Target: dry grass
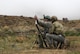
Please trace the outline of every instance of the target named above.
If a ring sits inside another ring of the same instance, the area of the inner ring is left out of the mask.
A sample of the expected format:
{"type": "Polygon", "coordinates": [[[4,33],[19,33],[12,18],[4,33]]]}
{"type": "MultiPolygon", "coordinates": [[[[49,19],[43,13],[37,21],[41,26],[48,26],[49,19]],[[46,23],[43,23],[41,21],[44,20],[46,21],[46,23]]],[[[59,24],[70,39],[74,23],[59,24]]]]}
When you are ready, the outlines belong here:
{"type": "Polygon", "coordinates": [[[75,37],[70,37],[69,35],[67,38],[69,39],[71,39],[71,47],[69,49],[40,49],[38,47],[36,47],[36,44],[33,49],[30,49],[30,46],[32,45],[32,43],[35,39],[34,38],[36,36],[28,37],[27,39],[26,37],[23,36],[18,36],[17,38],[16,36],[8,36],[8,37],[4,37],[4,38],[0,37],[0,52],[1,54],[73,54],[76,53],[76,54],[79,54],[80,52],[79,51],[80,50],[80,40],[78,39],[79,37],[77,37],[75,36],[75,37]],[[18,39],[18,41],[20,41],[20,42],[17,42],[16,39],[18,39]],[[74,39],[73,41],[72,39],[74,39]],[[21,41],[23,41],[22,43],[21,41]],[[32,37],[34,37],[32,38],[32,37]],[[77,40],[76,39],[77,38],[77,40]],[[21,40],[21,41],[20,41],[21,40]]]}
{"type": "MultiPolygon", "coordinates": [[[[71,47],[70,48],[65,50],[66,49],[39,49],[36,44],[33,49],[30,49],[31,46],[35,44],[32,43],[35,41],[35,36],[33,35],[32,34],[30,30],[37,30],[36,29],[34,23],[34,19],[28,17],[18,16],[0,16],[0,54],[80,54],[79,49],[80,51],[80,37],[78,36],[79,37],[73,36],[75,37],[71,36],[73,37],[68,36],[67,38],[71,41],[71,47]],[[15,32],[20,32],[20,34],[16,35],[15,36],[15,32]],[[22,32],[26,32],[25,33],[25,34],[24,36],[22,32]],[[27,34],[26,36],[26,33],[31,33],[29,35],[27,34]],[[30,31],[28,32],[25,31],[30,31]]],[[[71,21],[66,23],[66,24],[63,22],[61,23],[65,26],[66,26],[66,30],[68,30],[72,28],[72,27],[75,28],[80,28],[80,20],[76,21],[71,21]]],[[[36,33],[34,31],[32,32],[36,33]]]]}

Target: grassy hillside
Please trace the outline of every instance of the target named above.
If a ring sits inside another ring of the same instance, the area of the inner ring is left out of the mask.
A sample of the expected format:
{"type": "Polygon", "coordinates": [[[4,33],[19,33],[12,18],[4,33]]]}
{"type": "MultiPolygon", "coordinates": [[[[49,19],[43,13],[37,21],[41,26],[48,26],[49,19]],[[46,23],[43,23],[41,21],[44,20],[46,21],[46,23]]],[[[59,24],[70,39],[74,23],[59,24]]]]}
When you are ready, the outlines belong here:
{"type": "MultiPolygon", "coordinates": [[[[21,33],[25,35],[25,33],[27,33],[36,32],[36,28],[34,22],[34,18],[30,17],[18,16],[10,16],[4,15],[0,15],[0,30],[1,36],[2,36],[9,33],[10,34],[20,34],[21,33]]],[[[80,33],[80,20],[71,20],[67,22],[63,22],[62,20],[59,20],[61,24],[62,23],[64,26],[64,32],[67,32],[65,33],[67,36],[69,32],[70,34],[68,35],[72,35],[74,32],[75,34],[74,35],[78,35],[79,37],[80,33]]]]}
{"type": "Polygon", "coordinates": [[[36,30],[37,30],[34,23],[34,19],[31,17],[16,16],[12,16],[0,15],[0,53],[3,54],[80,54],[80,50],[79,52],[80,48],[80,32],[79,34],[80,30],[80,20],[74,20],[67,22],[66,23],[61,20],[61,22],[59,19],[60,23],[62,23],[64,26],[64,30],[65,34],[69,37],[67,37],[71,42],[71,46],[68,50],[66,49],[58,50],[60,49],[38,49],[38,46],[34,44],[34,40],[35,41],[37,37],[36,30]],[[35,46],[34,47],[31,51],[31,48],[30,50],[31,46],[35,46]],[[79,35],[79,37],[76,37],[76,35],[79,35]],[[72,37],[73,36],[75,37],[72,37]]]}
{"type": "Polygon", "coordinates": [[[27,33],[31,32],[29,33],[34,32],[35,32],[35,30],[34,19],[30,17],[16,16],[8,16],[4,15],[6,16],[0,15],[0,30],[1,36],[4,36],[6,34],[14,34],[27,33]]]}

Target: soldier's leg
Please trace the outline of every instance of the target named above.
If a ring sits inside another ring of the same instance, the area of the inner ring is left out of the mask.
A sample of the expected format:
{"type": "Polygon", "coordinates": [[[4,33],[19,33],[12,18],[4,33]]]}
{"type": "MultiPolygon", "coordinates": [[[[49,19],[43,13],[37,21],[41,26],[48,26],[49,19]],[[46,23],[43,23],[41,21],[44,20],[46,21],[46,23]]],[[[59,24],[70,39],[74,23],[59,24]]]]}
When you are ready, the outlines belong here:
{"type": "Polygon", "coordinates": [[[64,40],[61,42],[60,43],[59,49],[62,49],[64,46],[65,37],[63,34],[59,35],[59,37],[62,37],[60,38],[64,40]]]}
{"type": "Polygon", "coordinates": [[[49,46],[49,48],[53,48],[53,39],[51,37],[47,36],[46,35],[46,39],[49,46]]]}
{"type": "Polygon", "coordinates": [[[58,42],[57,46],[60,50],[61,49],[65,46],[63,46],[64,44],[65,37],[61,35],[58,35],[61,41],[58,42]]]}
{"type": "Polygon", "coordinates": [[[54,40],[53,41],[53,45],[56,50],[57,46],[58,42],[54,40]]]}
{"type": "Polygon", "coordinates": [[[59,44],[59,49],[62,49],[63,47],[63,43],[61,41],[59,44]]]}
{"type": "Polygon", "coordinates": [[[53,40],[60,42],[58,41],[63,42],[64,42],[65,38],[60,35],[50,34],[46,34],[46,37],[53,38],[53,40]]]}
{"type": "MultiPolygon", "coordinates": [[[[63,36],[59,35],[50,34],[46,34],[46,37],[52,38],[54,40],[58,42],[57,44],[61,43],[60,44],[61,47],[64,42],[65,38],[63,36]]],[[[50,43],[50,40],[49,41],[50,43]]],[[[57,45],[57,46],[58,46],[59,45],[57,45]]]]}

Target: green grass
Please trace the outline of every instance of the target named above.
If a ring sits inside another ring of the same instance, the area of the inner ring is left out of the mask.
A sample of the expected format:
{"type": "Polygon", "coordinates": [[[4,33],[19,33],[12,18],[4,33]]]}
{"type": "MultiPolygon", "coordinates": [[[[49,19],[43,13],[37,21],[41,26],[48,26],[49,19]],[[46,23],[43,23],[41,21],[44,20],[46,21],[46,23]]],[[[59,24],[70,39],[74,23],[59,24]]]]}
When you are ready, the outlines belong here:
{"type": "Polygon", "coordinates": [[[80,32],[68,31],[66,31],[65,34],[67,36],[80,36],[80,32]]]}

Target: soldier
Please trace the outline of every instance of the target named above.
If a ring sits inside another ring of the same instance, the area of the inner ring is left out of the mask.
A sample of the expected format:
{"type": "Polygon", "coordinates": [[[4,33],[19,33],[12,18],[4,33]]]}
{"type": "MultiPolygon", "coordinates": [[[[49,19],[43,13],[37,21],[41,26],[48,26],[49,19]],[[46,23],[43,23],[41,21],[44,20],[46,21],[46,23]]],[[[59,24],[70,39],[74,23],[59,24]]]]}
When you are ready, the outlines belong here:
{"type": "MultiPolygon", "coordinates": [[[[49,30],[51,31],[52,30],[53,33],[51,33],[56,35],[54,36],[64,36],[62,37],[61,38],[63,39],[61,43],[59,48],[62,48],[62,43],[64,43],[64,38],[65,37],[63,33],[63,28],[64,28],[62,24],[59,22],[58,21],[57,17],[56,16],[52,16],[51,19],[52,25],[52,29],[49,30]]],[[[58,42],[56,47],[55,42],[57,41],[54,40],[53,42],[56,49],[58,46],[59,42],[58,42]]],[[[57,39],[58,39],[58,38],[57,37],[57,39]]]]}
{"type": "Polygon", "coordinates": [[[51,21],[53,25],[53,34],[60,35],[64,36],[63,32],[64,28],[62,24],[59,22],[58,21],[57,17],[56,16],[52,16],[51,19],[51,21]]]}
{"type": "MultiPolygon", "coordinates": [[[[43,29],[43,38],[44,40],[47,32],[48,34],[49,30],[50,25],[51,27],[50,16],[45,16],[44,14],[44,20],[39,20],[36,15],[35,18],[34,16],[36,25],[38,23],[39,26],[43,27],[44,31],[43,29]]],[[[41,39],[43,39],[39,36],[41,35],[38,35],[39,39],[39,46],[40,48],[44,48],[43,43],[41,39]]]]}
{"type": "MultiPolygon", "coordinates": [[[[64,40],[65,38],[62,36],[62,31],[61,30],[62,30],[62,28],[61,29],[58,29],[58,27],[57,27],[58,25],[54,25],[58,23],[56,21],[57,21],[57,17],[56,16],[54,18],[53,17],[51,18],[48,16],[43,17],[45,18],[44,21],[38,20],[36,16],[35,19],[37,21],[38,25],[39,25],[44,28],[44,36],[45,36],[45,38],[47,41],[51,49],[52,48],[52,46],[54,44],[54,47],[57,48],[56,41],[57,43],[61,43],[60,45],[60,48],[61,48],[63,42],[64,43],[64,40]],[[57,31],[59,31],[58,33],[57,31]],[[53,42],[54,39],[54,42],[53,42]]],[[[61,26],[62,27],[62,25],[61,26]]],[[[60,26],[59,27],[60,27],[60,26]]]]}

